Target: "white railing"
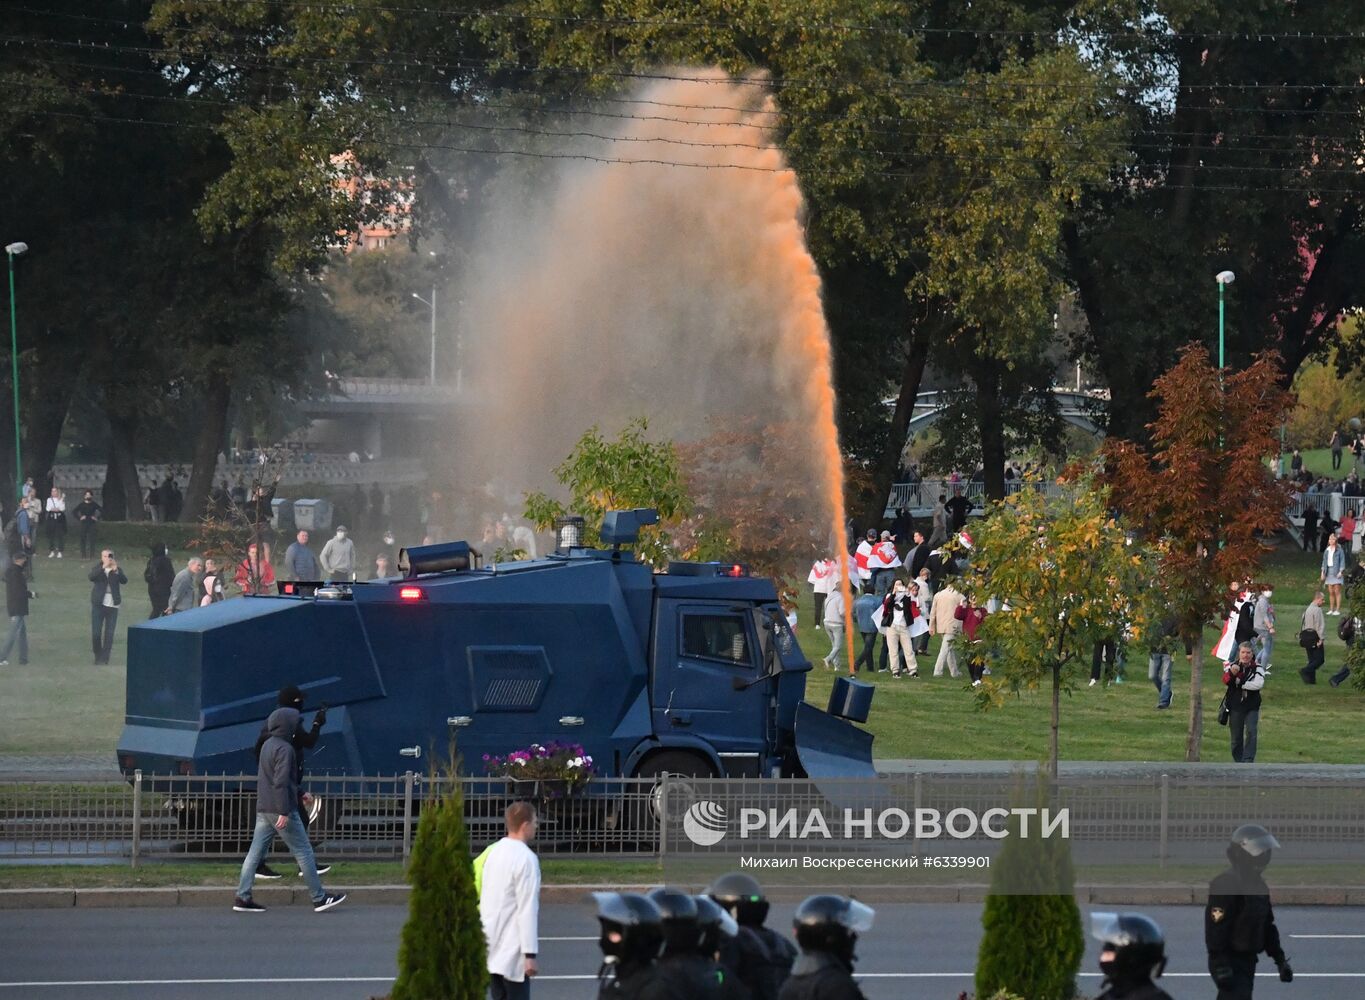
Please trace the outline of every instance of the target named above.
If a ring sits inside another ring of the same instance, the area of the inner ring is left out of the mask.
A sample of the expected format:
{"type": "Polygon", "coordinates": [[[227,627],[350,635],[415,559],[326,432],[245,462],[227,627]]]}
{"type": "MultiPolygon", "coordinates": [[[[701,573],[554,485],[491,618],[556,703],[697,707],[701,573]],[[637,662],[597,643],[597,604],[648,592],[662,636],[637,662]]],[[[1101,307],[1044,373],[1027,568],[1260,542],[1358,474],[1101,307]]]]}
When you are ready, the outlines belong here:
{"type": "MultiPolygon", "coordinates": [[[[380,459],[366,462],[350,462],[343,457],[328,455],[309,463],[298,459],[289,461],[282,470],[281,484],[364,485],[375,483],[386,485],[408,485],[423,482],[426,477],[426,469],[421,460],[413,458],[380,459]]],[[[69,494],[90,490],[101,496],[107,470],[104,464],[60,464],[53,467],[53,482],[69,494]]],[[[138,479],[144,492],[152,483],[160,484],[169,475],[174,475],[184,490],[189,469],[185,463],[137,464],[138,479]]],[[[259,466],[253,461],[235,463],[218,463],[212,481],[215,488],[224,478],[233,486],[240,476],[248,485],[259,466]]]]}
{"type": "MultiPolygon", "coordinates": [[[[951,498],[955,489],[961,489],[963,495],[979,508],[985,503],[985,488],[983,482],[966,480],[955,482],[949,479],[927,479],[916,483],[906,482],[893,484],[886,506],[887,516],[893,516],[897,509],[903,507],[914,512],[931,510],[940,496],[951,498]]],[[[1054,481],[1035,479],[1024,481],[1016,479],[1005,481],[1005,496],[1012,496],[1024,490],[1042,490],[1052,496],[1059,490],[1054,481]]]]}

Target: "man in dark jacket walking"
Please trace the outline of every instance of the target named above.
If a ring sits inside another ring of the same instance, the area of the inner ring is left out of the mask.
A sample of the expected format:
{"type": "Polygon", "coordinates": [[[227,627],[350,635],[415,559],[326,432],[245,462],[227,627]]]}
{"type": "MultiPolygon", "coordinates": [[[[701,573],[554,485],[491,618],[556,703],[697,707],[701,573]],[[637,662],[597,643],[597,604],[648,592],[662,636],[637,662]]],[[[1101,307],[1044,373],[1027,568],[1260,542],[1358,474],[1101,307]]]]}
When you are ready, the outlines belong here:
{"type": "Polygon", "coordinates": [[[101,554],[101,563],[90,570],[89,579],[92,583],[91,602],[91,625],[92,647],[95,665],[108,664],[112,648],[121,600],[121,586],[128,584],[127,577],[120,569],[112,549],[104,549],[101,554]]]}
{"type": "Polygon", "coordinates": [[[29,611],[28,602],[35,594],[30,590],[25,564],[28,557],[22,553],[16,553],[6,570],[5,575],[7,610],[11,622],[11,626],[3,648],[0,652],[0,666],[8,665],[11,652],[17,641],[19,665],[28,664],[28,648],[26,628],[26,617],[29,611]]]}
{"type": "MultiPolygon", "coordinates": [[[[279,707],[291,707],[300,713],[300,719],[290,738],[295,754],[295,779],[298,786],[302,785],[304,751],[312,748],[317,744],[321,730],[326,721],[326,705],[319,706],[315,714],[310,728],[304,728],[301,715],[305,700],[303,692],[296,685],[288,685],[280,690],[277,703],[279,707]]],[[[297,801],[297,810],[306,827],[317,814],[320,804],[319,800],[310,794],[301,792],[297,801]]],[[[262,751],[270,736],[268,722],[262,727],[255,746],[255,752],[259,763],[262,751]]],[[[257,871],[257,878],[276,879],[283,877],[262,860],[257,871]]],[[[320,864],[316,866],[319,875],[329,872],[331,865],[320,864]]]]}
{"type": "Polygon", "coordinates": [[[252,885],[259,864],[277,831],[282,836],[296,859],[310,892],[316,913],[331,909],[345,900],[345,894],[329,894],[322,887],[312,849],[302,820],[297,811],[299,789],[292,736],[299,725],[300,713],[292,707],[281,707],[272,712],[267,721],[268,738],[261,749],[258,768],[256,822],[251,845],[242,866],[233,909],[238,912],[263,912],[265,908],[251,899],[252,885]]]}

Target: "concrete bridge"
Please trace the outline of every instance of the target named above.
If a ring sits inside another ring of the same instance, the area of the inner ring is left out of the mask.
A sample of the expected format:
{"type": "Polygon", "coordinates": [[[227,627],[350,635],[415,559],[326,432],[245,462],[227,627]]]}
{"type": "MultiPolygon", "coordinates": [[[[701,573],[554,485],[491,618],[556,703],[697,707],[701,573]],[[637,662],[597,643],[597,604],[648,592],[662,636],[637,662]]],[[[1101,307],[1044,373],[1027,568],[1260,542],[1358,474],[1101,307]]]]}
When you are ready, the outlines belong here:
{"type": "MultiPolygon", "coordinates": [[[[1057,402],[1062,420],[1093,435],[1099,436],[1104,433],[1095,420],[1109,404],[1108,390],[1077,390],[1055,386],[1050,390],[1057,402]]],[[[918,393],[908,430],[908,436],[912,436],[932,425],[953,401],[951,391],[931,390],[918,393]]]]}

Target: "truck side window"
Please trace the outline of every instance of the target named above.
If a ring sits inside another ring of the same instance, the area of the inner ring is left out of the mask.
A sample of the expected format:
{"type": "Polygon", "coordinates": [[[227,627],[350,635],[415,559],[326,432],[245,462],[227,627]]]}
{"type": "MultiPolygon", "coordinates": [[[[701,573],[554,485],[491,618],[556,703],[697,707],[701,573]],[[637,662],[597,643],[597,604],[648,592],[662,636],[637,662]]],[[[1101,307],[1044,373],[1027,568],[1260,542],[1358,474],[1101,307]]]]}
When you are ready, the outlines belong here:
{"type": "Polygon", "coordinates": [[[721,660],[729,663],[749,665],[750,661],[744,617],[735,615],[684,614],[682,620],[683,642],[683,655],[687,657],[721,660]]]}

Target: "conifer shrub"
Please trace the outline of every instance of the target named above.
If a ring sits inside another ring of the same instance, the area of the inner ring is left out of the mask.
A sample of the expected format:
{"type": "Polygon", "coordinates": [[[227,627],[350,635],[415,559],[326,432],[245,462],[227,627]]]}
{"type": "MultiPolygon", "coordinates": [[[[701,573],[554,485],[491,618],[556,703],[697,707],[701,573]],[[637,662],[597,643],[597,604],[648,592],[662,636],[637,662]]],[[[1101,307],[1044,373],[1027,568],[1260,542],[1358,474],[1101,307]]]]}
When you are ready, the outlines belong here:
{"type": "MultiPolygon", "coordinates": [[[[1084,953],[1084,936],[1079,908],[1074,897],[1074,870],[1068,841],[1057,833],[1047,838],[1040,837],[1037,817],[1032,818],[1029,838],[1020,836],[1020,818],[1012,814],[1008,837],[1003,841],[1001,853],[992,866],[991,888],[985,902],[982,920],[984,932],[979,951],[975,979],[977,997],[991,997],[1002,991],[1032,1000],[1072,1000],[1076,995],[1076,978],[1084,953]]],[[[1041,808],[1056,799],[1050,798],[1043,777],[1033,795],[1017,797],[1041,808]]]]}
{"type": "Polygon", "coordinates": [[[449,781],[430,780],[431,793],[424,801],[409,864],[409,915],[402,932],[398,960],[399,974],[390,994],[391,1000],[484,1000],[488,986],[486,951],[472,866],[470,844],[464,818],[463,791],[453,753],[449,781]]]}

